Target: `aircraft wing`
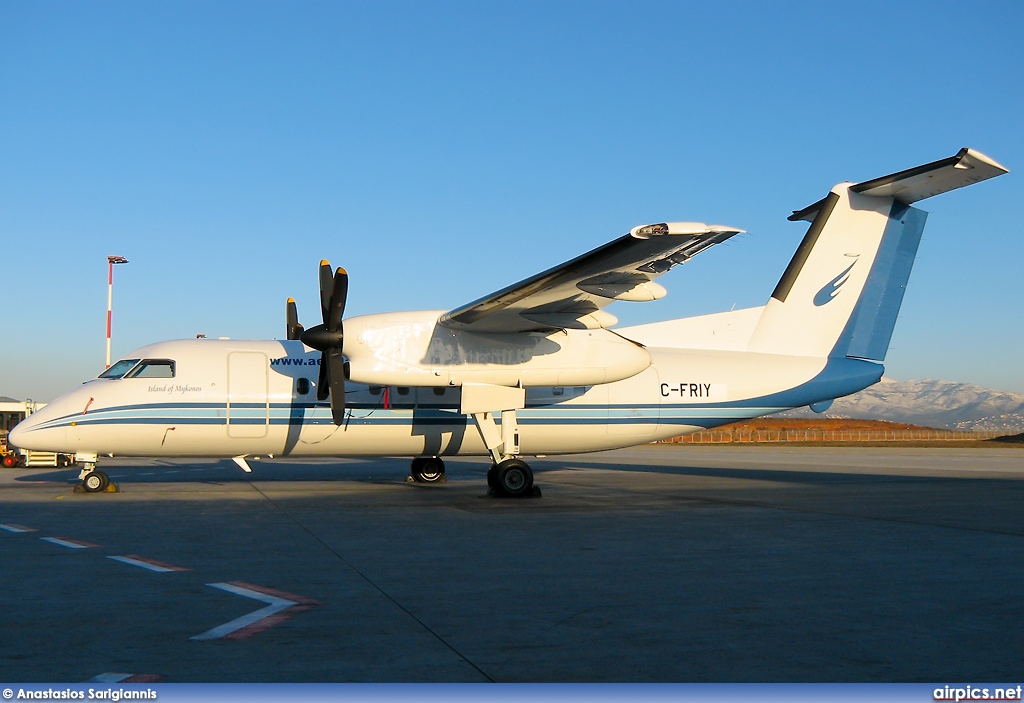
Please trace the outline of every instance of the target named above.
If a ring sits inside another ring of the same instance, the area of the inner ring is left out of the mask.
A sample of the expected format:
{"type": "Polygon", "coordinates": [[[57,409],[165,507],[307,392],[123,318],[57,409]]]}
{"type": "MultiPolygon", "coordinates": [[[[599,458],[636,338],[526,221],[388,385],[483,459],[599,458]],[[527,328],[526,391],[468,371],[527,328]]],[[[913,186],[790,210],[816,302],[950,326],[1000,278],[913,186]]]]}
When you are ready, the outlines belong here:
{"type": "Polygon", "coordinates": [[[724,241],[743,230],[724,226],[690,222],[671,222],[634,227],[629,233],[583,255],[449,312],[441,317],[440,323],[448,327],[481,332],[518,332],[564,328],[589,329],[612,326],[618,320],[601,309],[616,300],[645,301],[661,298],[667,293],[654,279],[713,245],[724,241]]]}

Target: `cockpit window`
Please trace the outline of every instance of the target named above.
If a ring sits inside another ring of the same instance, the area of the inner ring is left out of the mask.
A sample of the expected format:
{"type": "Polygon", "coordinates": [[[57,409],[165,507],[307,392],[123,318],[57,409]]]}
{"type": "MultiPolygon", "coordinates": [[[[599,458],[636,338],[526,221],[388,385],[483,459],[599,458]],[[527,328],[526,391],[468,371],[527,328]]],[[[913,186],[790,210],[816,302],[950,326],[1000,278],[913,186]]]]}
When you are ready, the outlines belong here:
{"type": "Polygon", "coordinates": [[[140,359],[125,359],[118,361],[100,374],[98,378],[116,379],[120,379],[138,363],[140,359]]]}
{"type": "Polygon", "coordinates": [[[175,361],[167,359],[145,359],[140,362],[123,377],[128,378],[173,378],[175,375],[175,361]]]}

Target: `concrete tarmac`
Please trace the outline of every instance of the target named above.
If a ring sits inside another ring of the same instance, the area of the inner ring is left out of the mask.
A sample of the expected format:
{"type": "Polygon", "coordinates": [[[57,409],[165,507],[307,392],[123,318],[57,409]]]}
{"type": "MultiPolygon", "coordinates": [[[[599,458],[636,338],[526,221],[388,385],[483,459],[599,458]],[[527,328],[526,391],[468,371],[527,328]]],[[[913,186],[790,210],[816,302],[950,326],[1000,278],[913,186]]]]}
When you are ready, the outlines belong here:
{"type": "Polygon", "coordinates": [[[486,498],[483,459],[450,459],[447,485],[406,485],[407,459],[253,461],[254,474],[245,475],[231,461],[110,459],[100,465],[123,489],[117,494],[72,493],[76,470],[0,470],[0,682],[76,682],[111,673],[159,676],[166,682],[527,681],[857,681],[1020,682],[1024,669],[1024,448],[953,449],[660,446],[531,461],[543,498],[514,500],[486,498]],[[256,611],[277,607],[279,612],[220,639],[191,639],[256,611]],[[153,571],[110,557],[154,561],[188,570],[153,571]],[[255,588],[262,601],[208,583],[255,588]]]}

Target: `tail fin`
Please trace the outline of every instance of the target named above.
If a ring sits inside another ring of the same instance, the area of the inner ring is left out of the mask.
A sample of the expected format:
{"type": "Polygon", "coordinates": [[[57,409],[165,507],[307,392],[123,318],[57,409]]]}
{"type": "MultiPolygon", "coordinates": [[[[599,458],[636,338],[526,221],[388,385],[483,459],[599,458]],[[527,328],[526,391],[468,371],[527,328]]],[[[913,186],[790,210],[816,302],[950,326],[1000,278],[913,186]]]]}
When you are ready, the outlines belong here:
{"type": "Polygon", "coordinates": [[[845,183],[835,186],[826,198],[792,215],[789,220],[808,220],[812,224],[763,311],[748,346],[751,351],[812,356],[845,356],[880,361],[884,360],[928,213],[910,206],[913,202],[1006,173],[1007,169],[977,151],[962,149],[956,156],[859,184],[845,183]]]}

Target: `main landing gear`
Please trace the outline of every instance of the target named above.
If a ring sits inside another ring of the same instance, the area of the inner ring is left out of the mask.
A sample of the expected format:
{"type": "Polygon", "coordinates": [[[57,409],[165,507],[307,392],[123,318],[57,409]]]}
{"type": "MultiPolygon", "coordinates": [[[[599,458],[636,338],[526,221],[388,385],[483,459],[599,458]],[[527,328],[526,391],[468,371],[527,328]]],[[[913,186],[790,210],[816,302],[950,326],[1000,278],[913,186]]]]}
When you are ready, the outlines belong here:
{"type": "Polygon", "coordinates": [[[513,409],[500,411],[502,423],[499,429],[495,423],[494,412],[475,413],[471,415],[480,433],[482,439],[492,459],[492,464],[487,475],[489,494],[495,497],[514,497],[541,496],[540,489],[535,486],[533,472],[527,463],[518,457],[519,451],[519,434],[516,411],[513,409]]]}
{"type": "MultiPolygon", "coordinates": [[[[540,490],[534,486],[534,475],[528,464],[518,458],[520,453],[519,430],[516,411],[525,407],[525,389],[520,386],[502,386],[475,383],[463,385],[459,412],[470,417],[478,429],[483,444],[491,458],[492,465],[487,475],[489,495],[508,497],[540,496],[540,490]],[[495,418],[500,417],[500,428],[495,418]]],[[[432,483],[444,481],[444,464],[439,457],[419,457],[412,461],[409,482],[432,483]]]]}
{"type": "Polygon", "coordinates": [[[532,471],[528,464],[520,459],[512,457],[491,465],[487,475],[487,480],[491,494],[496,496],[519,497],[534,495],[540,496],[540,490],[534,486],[534,479],[532,471]]]}
{"type": "Polygon", "coordinates": [[[442,483],[447,482],[444,462],[438,457],[419,457],[412,460],[410,471],[410,478],[413,482],[422,483],[442,483]]]}

